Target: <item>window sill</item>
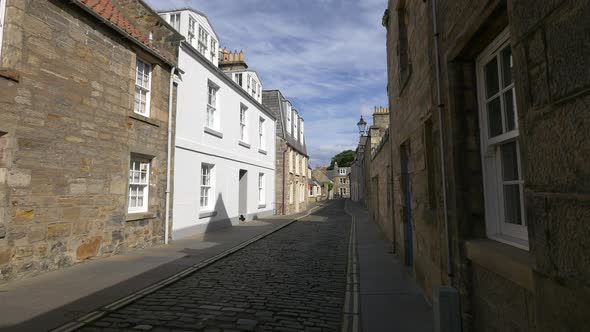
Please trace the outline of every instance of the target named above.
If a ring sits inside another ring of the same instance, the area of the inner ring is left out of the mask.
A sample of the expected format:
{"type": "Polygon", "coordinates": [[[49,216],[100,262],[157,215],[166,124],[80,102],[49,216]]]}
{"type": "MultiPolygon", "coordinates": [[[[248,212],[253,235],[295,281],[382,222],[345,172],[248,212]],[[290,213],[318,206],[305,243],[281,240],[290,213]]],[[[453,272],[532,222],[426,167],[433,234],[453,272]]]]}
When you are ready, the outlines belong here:
{"type": "Polygon", "coordinates": [[[217,215],[217,211],[207,211],[199,213],[199,219],[201,219],[215,216],[217,215]]]}
{"type": "Polygon", "coordinates": [[[137,113],[134,113],[128,116],[131,118],[145,123],[156,127],[160,127],[160,124],[155,120],[145,116],[137,113]]]}
{"type": "Polygon", "coordinates": [[[258,152],[262,154],[267,155],[267,151],[263,149],[259,148],[258,151],[258,152]]]}
{"type": "Polygon", "coordinates": [[[156,218],[155,214],[150,212],[139,212],[135,213],[128,213],[126,217],[126,221],[133,221],[147,219],[152,219],[156,218]]]}
{"type": "Polygon", "coordinates": [[[505,278],[534,293],[533,272],[529,262],[529,253],[525,250],[489,239],[467,240],[465,244],[466,257],[474,263],[483,267],[505,278]]]}
{"type": "Polygon", "coordinates": [[[217,137],[219,138],[223,138],[223,133],[220,132],[214,129],[208,127],[204,127],[204,132],[217,137]]]}
{"type": "Polygon", "coordinates": [[[259,203],[258,207],[259,209],[266,208],[266,204],[261,204],[259,203]]]}
{"type": "Polygon", "coordinates": [[[243,141],[239,140],[238,143],[239,145],[244,147],[250,149],[251,145],[243,141]]]}
{"type": "Polygon", "coordinates": [[[10,80],[15,81],[13,82],[19,83],[20,79],[20,72],[19,72],[16,70],[5,68],[0,68],[0,77],[10,80]]]}

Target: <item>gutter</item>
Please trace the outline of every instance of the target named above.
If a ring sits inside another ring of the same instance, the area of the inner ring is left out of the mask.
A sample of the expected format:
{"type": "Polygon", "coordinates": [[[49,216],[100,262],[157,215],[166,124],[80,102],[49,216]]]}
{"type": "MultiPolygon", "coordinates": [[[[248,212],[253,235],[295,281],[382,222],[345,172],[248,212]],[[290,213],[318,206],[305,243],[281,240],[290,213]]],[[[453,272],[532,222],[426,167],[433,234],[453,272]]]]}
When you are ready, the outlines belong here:
{"type": "Polygon", "coordinates": [[[451,231],[448,216],[447,187],[445,162],[444,133],[443,119],[444,105],[442,101],[442,93],[440,56],[439,43],[439,36],[437,14],[437,0],[433,0],[432,3],[433,27],[433,35],[435,50],[435,63],[437,92],[437,104],[439,127],[440,150],[443,197],[444,220],[446,231],[447,261],[447,274],[450,280],[452,286],[453,277],[452,258],[451,231]]]}
{"type": "Polygon", "coordinates": [[[170,213],[170,203],[171,181],[171,165],[172,143],[172,117],[173,91],[175,72],[176,67],[173,67],[170,76],[169,96],[168,105],[168,129],[167,134],[168,138],[167,149],[167,170],[165,198],[166,201],[165,206],[165,244],[169,244],[169,235],[170,213]]]}
{"type": "Polygon", "coordinates": [[[124,37],[132,42],[138,46],[151,55],[157,58],[171,67],[176,67],[177,63],[168,59],[161,55],[153,49],[149,47],[139,40],[125,31],[115,24],[109,20],[103,17],[86,5],[78,0],[69,0],[75,4],[86,12],[114,30],[116,31],[124,37]]]}

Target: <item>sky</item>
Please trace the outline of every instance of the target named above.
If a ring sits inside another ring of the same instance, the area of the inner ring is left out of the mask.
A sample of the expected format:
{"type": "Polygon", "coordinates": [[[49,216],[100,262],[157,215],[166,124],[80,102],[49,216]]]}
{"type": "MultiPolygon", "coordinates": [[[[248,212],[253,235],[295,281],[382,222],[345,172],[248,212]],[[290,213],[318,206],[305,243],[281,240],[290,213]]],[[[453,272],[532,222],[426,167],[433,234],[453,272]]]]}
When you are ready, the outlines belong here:
{"type": "Polygon", "coordinates": [[[386,77],[385,29],[380,24],[388,0],[150,0],[146,1],[155,9],[170,9],[188,6],[206,13],[220,37],[220,46],[233,50],[243,50],[248,67],[258,72],[265,90],[279,89],[305,119],[305,137],[311,166],[327,165],[335,154],[347,149],[355,149],[359,138],[357,124],[361,113],[370,124],[374,106],[387,106],[386,77]]]}

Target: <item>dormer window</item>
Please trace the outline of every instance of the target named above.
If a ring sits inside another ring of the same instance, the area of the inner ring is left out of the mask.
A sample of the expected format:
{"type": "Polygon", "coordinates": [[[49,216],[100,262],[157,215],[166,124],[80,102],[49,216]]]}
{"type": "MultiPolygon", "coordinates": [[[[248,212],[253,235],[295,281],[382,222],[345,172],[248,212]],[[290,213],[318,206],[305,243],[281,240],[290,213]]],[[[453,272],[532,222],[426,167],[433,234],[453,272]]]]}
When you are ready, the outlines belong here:
{"type": "Polygon", "coordinates": [[[202,26],[199,26],[198,37],[198,50],[202,55],[207,56],[207,45],[208,34],[202,26]]]}
{"type": "Polygon", "coordinates": [[[245,89],[249,92],[250,91],[251,83],[251,77],[248,73],[247,78],[247,89],[245,89]]]}
{"type": "Polygon", "coordinates": [[[304,123],[305,122],[301,121],[300,126],[300,135],[299,139],[301,144],[303,144],[304,127],[304,123]]]}
{"type": "Polygon", "coordinates": [[[294,113],[293,120],[293,135],[296,139],[297,138],[298,130],[298,118],[297,114],[294,113]]]}
{"type": "Polygon", "coordinates": [[[339,175],[346,175],[346,169],[344,168],[340,168],[339,171],[339,175]]]}
{"type": "Polygon", "coordinates": [[[169,21],[171,26],[178,31],[180,30],[180,13],[175,13],[177,14],[170,14],[170,18],[169,21]]]}
{"type": "Polygon", "coordinates": [[[290,107],[287,107],[287,131],[290,135],[291,131],[292,113],[292,112],[290,107]]]}
{"type": "Polygon", "coordinates": [[[240,87],[242,86],[242,82],[243,74],[241,73],[235,73],[234,76],[234,80],[240,87]]]}
{"type": "Polygon", "coordinates": [[[211,57],[211,61],[215,61],[214,60],[216,56],[217,48],[216,44],[216,40],[211,37],[210,39],[210,43],[211,47],[210,50],[211,57]]]}
{"type": "Polygon", "coordinates": [[[193,45],[195,38],[196,22],[192,17],[190,18],[189,19],[188,40],[188,42],[192,45],[193,45]]]}

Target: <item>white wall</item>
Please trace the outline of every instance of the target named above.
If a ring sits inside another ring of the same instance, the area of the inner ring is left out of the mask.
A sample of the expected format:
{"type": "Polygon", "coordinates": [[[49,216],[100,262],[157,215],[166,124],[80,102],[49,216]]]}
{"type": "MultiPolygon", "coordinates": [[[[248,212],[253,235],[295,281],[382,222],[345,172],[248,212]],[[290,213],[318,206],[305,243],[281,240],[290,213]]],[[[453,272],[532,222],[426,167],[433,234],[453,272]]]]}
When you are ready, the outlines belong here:
{"type": "Polygon", "coordinates": [[[238,207],[239,169],[248,170],[248,214],[250,218],[256,215],[265,215],[274,213],[275,179],[275,120],[263,112],[260,104],[243,95],[242,89],[229,83],[230,79],[223,74],[213,70],[194,58],[197,57],[181,47],[179,54],[179,67],[185,72],[179,85],[177,101],[176,136],[173,215],[173,239],[191,234],[200,233],[208,228],[228,225],[227,221],[232,218],[235,223],[238,216],[238,207]],[[215,205],[218,198],[223,198],[223,206],[216,216],[199,219],[200,209],[200,174],[202,162],[214,164],[215,191],[213,197],[215,205]],[[220,138],[205,131],[208,80],[220,87],[217,95],[218,131],[224,136],[220,138]],[[248,141],[250,149],[239,144],[240,133],[239,114],[241,103],[248,107],[247,119],[248,141]],[[265,173],[266,182],[266,207],[258,208],[258,172],[265,173]],[[260,116],[265,120],[265,154],[258,150],[258,123],[260,116]]]}

